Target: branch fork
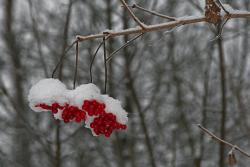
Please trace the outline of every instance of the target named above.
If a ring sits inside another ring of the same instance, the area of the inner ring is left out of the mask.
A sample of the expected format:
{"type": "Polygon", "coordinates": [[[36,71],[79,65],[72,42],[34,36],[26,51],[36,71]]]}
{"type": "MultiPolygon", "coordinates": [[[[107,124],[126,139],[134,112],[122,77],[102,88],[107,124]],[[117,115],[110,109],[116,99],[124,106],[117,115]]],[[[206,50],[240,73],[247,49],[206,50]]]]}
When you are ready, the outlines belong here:
{"type": "Polygon", "coordinates": [[[102,33],[91,35],[81,36],[83,35],[77,35],[76,38],[81,42],[88,40],[96,39],[98,38],[102,38],[108,35],[109,33],[110,37],[113,37],[133,34],[139,34],[149,32],[161,31],[162,30],[171,29],[179,26],[205,22],[210,23],[217,25],[223,21],[224,20],[225,20],[223,24],[221,24],[221,33],[223,28],[229,19],[236,18],[249,18],[250,16],[250,12],[246,12],[236,11],[232,13],[232,12],[227,11],[223,4],[218,0],[217,4],[214,0],[206,0],[205,15],[201,16],[189,17],[185,17],[177,18],[164,15],[154,11],[148,10],[136,4],[134,4],[131,6],[127,5],[127,4],[124,0],[120,0],[122,4],[127,10],[129,14],[138,25],[140,27],[131,28],[123,30],[117,31],[109,31],[102,33]],[[131,9],[131,8],[135,8],[144,12],[150,13],[150,14],[170,20],[170,21],[158,24],[148,25],[146,25],[139,20],[135,15],[131,9]],[[221,10],[224,10],[226,14],[223,17],[221,14],[221,10]]]}
{"type": "Polygon", "coordinates": [[[129,13],[130,15],[134,20],[141,28],[142,30],[146,30],[147,29],[147,25],[146,25],[140,21],[129,7],[125,1],[124,0],[120,0],[123,5],[129,13]]]}

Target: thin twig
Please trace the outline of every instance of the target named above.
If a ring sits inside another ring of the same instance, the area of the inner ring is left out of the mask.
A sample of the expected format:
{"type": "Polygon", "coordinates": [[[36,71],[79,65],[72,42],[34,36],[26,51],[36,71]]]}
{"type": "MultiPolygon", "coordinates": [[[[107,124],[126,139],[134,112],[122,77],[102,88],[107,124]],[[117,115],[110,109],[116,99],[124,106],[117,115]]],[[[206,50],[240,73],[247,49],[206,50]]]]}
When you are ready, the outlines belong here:
{"type": "Polygon", "coordinates": [[[104,55],[103,53],[104,57],[103,55],[104,65],[105,72],[104,87],[104,94],[108,93],[107,92],[107,80],[108,76],[106,75],[108,75],[107,70],[107,65],[106,56],[107,58],[106,53],[106,40],[104,36],[103,39],[103,49],[104,55]]]}
{"type": "Polygon", "coordinates": [[[74,80],[73,84],[73,88],[74,90],[76,86],[77,72],[78,68],[78,64],[79,50],[79,43],[77,40],[76,45],[76,52],[75,67],[74,80]]]}
{"type": "Polygon", "coordinates": [[[127,42],[119,48],[110,54],[110,55],[106,60],[107,62],[111,60],[116,53],[117,53],[122,49],[128,46],[134,41],[143,35],[145,33],[142,33],[138,35],[133,38],[127,42]]]}
{"type": "Polygon", "coordinates": [[[233,148],[239,152],[243,155],[249,158],[250,158],[250,154],[249,154],[237,146],[230,143],[222,139],[221,139],[207,129],[202,126],[203,125],[198,124],[198,126],[203,132],[207,134],[213,139],[218,142],[228,146],[229,147],[233,148]]]}
{"type": "Polygon", "coordinates": [[[105,42],[102,41],[98,46],[92,58],[90,65],[90,72],[89,70],[90,74],[90,82],[92,83],[93,82],[92,69],[94,61],[99,50],[103,44],[105,42]]]}
{"type": "Polygon", "coordinates": [[[220,38],[221,38],[223,31],[224,28],[226,24],[229,20],[229,18],[227,18],[222,24],[220,27],[219,31],[217,35],[214,39],[210,40],[210,42],[212,42],[218,40],[220,38]]]}
{"type": "MultiPolygon", "coordinates": [[[[93,64],[97,55],[98,52],[101,47],[104,43],[104,41],[102,41],[98,46],[92,58],[90,65],[90,70],[89,68],[90,72],[89,70],[90,74],[90,81],[92,84],[93,80],[92,71],[93,64]]],[[[107,36],[107,35],[102,36],[107,38],[106,39],[106,40],[109,39],[110,35],[107,36]]]]}
{"type": "Polygon", "coordinates": [[[127,10],[128,11],[130,15],[135,21],[143,30],[148,29],[146,28],[147,26],[138,19],[133,12],[128,6],[124,0],[120,0],[121,2],[127,10]]]}
{"type": "Polygon", "coordinates": [[[77,40],[76,40],[70,45],[65,49],[64,54],[61,55],[63,56],[61,56],[59,61],[54,69],[52,73],[52,76],[50,77],[54,78],[55,73],[62,62],[65,57],[67,53],[75,44],[79,42],[78,38],[77,40]]]}
{"type": "Polygon", "coordinates": [[[142,7],[137,4],[134,4],[130,7],[138,9],[147,13],[157,16],[162,18],[172,20],[170,21],[175,21],[178,20],[174,17],[169,16],[165,15],[162,14],[155,11],[149,10],[142,7]]]}
{"type": "Polygon", "coordinates": [[[217,1],[221,7],[224,11],[226,13],[229,15],[231,13],[227,10],[226,10],[224,6],[220,0],[217,0],[217,1]]]}

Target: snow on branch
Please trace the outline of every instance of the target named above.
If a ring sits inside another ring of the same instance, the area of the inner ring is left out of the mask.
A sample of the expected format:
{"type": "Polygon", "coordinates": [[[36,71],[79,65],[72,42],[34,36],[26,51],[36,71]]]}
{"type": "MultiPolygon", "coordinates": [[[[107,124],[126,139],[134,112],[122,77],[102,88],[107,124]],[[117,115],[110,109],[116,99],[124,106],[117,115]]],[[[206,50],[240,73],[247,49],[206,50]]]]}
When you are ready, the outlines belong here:
{"type": "Polygon", "coordinates": [[[222,4],[219,0],[219,3],[217,3],[213,0],[206,0],[205,13],[204,15],[198,16],[189,16],[178,18],[173,17],[164,15],[154,11],[148,10],[135,4],[131,6],[127,5],[124,0],[121,0],[122,5],[126,8],[132,18],[139,25],[136,27],[122,30],[118,31],[109,30],[98,34],[86,35],[77,35],[76,38],[79,42],[100,38],[107,37],[107,36],[112,37],[127,35],[132,34],[138,34],[142,33],[159,31],[167,29],[171,29],[180,26],[192,24],[196,23],[200,23],[204,22],[216,25],[220,23],[224,20],[228,20],[234,18],[249,18],[250,16],[250,12],[247,11],[235,10],[230,6],[227,4],[222,4]],[[156,16],[168,18],[171,18],[170,21],[158,24],[148,25],[145,24],[140,21],[136,16],[131,9],[132,8],[138,9],[144,12],[150,13],[156,16]]]}

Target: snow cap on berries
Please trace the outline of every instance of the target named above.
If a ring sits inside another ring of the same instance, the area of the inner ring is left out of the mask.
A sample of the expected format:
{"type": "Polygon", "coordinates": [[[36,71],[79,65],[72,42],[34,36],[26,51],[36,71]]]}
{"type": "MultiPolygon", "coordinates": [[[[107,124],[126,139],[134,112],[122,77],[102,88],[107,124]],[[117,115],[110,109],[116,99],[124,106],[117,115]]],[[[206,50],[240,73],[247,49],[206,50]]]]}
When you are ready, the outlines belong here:
{"type": "Polygon", "coordinates": [[[90,129],[94,136],[104,135],[109,138],[114,130],[123,130],[127,128],[127,124],[128,120],[127,113],[122,107],[120,101],[106,95],[102,95],[99,88],[92,83],[80,85],[80,86],[73,90],[68,90],[63,83],[56,79],[43,79],[36,84],[31,88],[28,96],[29,104],[32,109],[37,112],[42,111],[51,111],[55,119],[62,120],[66,123],[72,122],[81,123],[85,123],[85,127],[90,129]]]}
{"type": "Polygon", "coordinates": [[[48,110],[37,107],[34,107],[38,104],[44,104],[51,105],[55,102],[59,104],[63,104],[67,102],[68,101],[66,97],[65,98],[65,93],[67,90],[64,84],[57,79],[53,79],[51,78],[49,79],[45,79],[41,80],[33,86],[32,87],[30,90],[28,97],[29,104],[32,110],[37,111],[35,112],[47,111],[49,111],[48,110]]]}
{"type": "Polygon", "coordinates": [[[103,99],[104,104],[105,102],[106,108],[106,112],[114,114],[116,117],[118,122],[122,124],[127,124],[128,121],[127,112],[122,108],[121,103],[120,101],[113,98],[107,95],[102,95],[103,99]]]}
{"type": "Polygon", "coordinates": [[[85,100],[96,99],[98,100],[100,96],[100,89],[95,85],[91,83],[87,84],[84,84],[79,86],[74,90],[69,90],[67,93],[67,97],[69,98],[70,102],[70,104],[79,107],[77,108],[82,108],[83,103],[85,100]]]}

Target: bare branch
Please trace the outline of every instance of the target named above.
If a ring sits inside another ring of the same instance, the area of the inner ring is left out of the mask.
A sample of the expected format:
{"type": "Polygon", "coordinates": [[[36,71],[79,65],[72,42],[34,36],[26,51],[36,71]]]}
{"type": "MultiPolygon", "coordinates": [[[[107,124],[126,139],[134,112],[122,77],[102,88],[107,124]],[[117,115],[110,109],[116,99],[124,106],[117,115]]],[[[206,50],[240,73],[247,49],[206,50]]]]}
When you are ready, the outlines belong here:
{"type": "MultiPolygon", "coordinates": [[[[177,21],[167,22],[159,24],[150,25],[144,30],[143,30],[139,27],[131,28],[119,31],[110,31],[108,32],[111,38],[112,37],[121,36],[125,35],[134,34],[139,34],[145,32],[150,32],[159,31],[167,29],[169,29],[183,25],[191,24],[195,23],[204,22],[206,21],[206,18],[204,16],[200,16],[198,17],[186,17],[182,19],[178,19],[177,21]]],[[[102,38],[107,35],[101,33],[99,34],[83,36],[79,35],[78,34],[77,38],[80,41],[84,41],[98,38],[102,38]]],[[[250,14],[249,12],[249,16],[250,18],[250,14]]]]}
{"type": "Polygon", "coordinates": [[[117,53],[122,49],[128,46],[134,41],[138,38],[142,36],[144,33],[142,33],[136,36],[130,40],[128,41],[123,45],[119,48],[110,54],[110,55],[106,60],[107,62],[111,60],[116,53],[117,53]]]}
{"type": "MultiPolygon", "coordinates": [[[[99,38],[103,38],[103,37],[108,35],[111,37],[121,36],[126,35],[133,34],[137,34],[145,32],[152,32],[159,31],[176,27],[186,25],[197,23],[201,23],[208,22],[208,21],[207,17],[203,16],[198,16],[192,17],[194,16],[191,16],[187,17],[177,18],[177,20],[176,21],[166,22],[158,24],[149,25],[143,30],[139,27],[131,28],[123,30],[117,31],[109,31],[105,33],[101,33],[97,34],[84,36],[80,35],[77,35],[76,37],[79,41],[80,42],[99,38]]],[[[226,15],[225,14],[224,19],[230,18],[228,19],[237,18],[250,18],[250,12],[246,12],[236,11],[234,12],[226,15]]]]}
{"type": "Polygon", "coordinates": [[[146,29],[147,26],[138,19],[133,12],[128,6],[124,0],[120,0],[121,2],[127,10],[128,11],[130,15],[135,21],[142,29],[142,30],[146,29]]]}
{"type": "Polygon", "coordinates": [[[137,4],[134,4],[130,7],[138,9],[147,13],[157,16],[162,18],[172,20],[170,21],[175,21],[178,20],[174,17],[169,16],[165,15],[162,14],[155,11],[153,11],[146,9],[142,7],[137,4]]]}
{"type": "Polygon", "coordinates": [[[243,155],[249,158],[250,158],[250,154],[246,152],[237,146],[230,143],[226,141],[221,139],[207,129],[203,127],[203,126],[199,124],[198,126],[202,131],[208,135],[214,140],[225,145],[229,147],[231,147],[231,149],[237,150],[239,152],[243,155]]]}

